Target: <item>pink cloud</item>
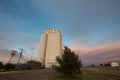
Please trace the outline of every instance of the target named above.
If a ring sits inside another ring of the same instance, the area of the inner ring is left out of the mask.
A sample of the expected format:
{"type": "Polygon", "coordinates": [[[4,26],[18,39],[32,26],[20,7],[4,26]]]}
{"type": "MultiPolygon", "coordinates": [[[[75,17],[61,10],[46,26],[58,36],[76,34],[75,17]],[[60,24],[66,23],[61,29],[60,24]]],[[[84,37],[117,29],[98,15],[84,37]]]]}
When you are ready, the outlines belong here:
{"type": "MultiPolygon", "coordinates": [[[[116,49],[120,49],[120,41],[117,42],[116,42],[109,44],[104,44],[96,45],[91,47],[83,45],[78,45],[74,44],[70,45],[70,48],[75,51],[80,52],[82,54],[90,54],[88,53],[93,52],[98,51],[96,52],[101,51],[112,50],[116,49]]],[[[76,43],[77,43],[77,42],[76,41],[76,43]]]]}
{"type": "MultiPolygon", "coordinates": [[[[7,63],[9,60],[11,56],[10,57],[10,53],[6,52],[8,51],[0,50],[0,62],[2,62],[7,63]]],[[[23,63],[28,62],[26,61],[31,60],[31,56],[27,56],[23,54],[22,58],[21,58],[20,62],[23,63]]],[[[17,55],[13,57],[11,61],[11,63],[17,63],[19,55],[20,54],[15,54],[17,55]]]]}
{"type": "Polygon", "coordinates": [[[0,61],[4,62],[8,62],[8,61],[10,57],[11,56],[7,53],[9,52],[7,52],[0,50],[0,61]]]}
{"type": "Polygon", "coordinates": [[[96,63],[100,64],[98,63],[103,63],[109,61],[115,61],[113,60],[118,61],[120,62],[120,41],[117,41],[117,42],[106,44],[101,44],[90,47],[89,46],[81,45],[79,46],[78,44],[74,44],[70,45],[70,48],[78,54],[82,60],[84,64],[89,64],[96,63]]]}

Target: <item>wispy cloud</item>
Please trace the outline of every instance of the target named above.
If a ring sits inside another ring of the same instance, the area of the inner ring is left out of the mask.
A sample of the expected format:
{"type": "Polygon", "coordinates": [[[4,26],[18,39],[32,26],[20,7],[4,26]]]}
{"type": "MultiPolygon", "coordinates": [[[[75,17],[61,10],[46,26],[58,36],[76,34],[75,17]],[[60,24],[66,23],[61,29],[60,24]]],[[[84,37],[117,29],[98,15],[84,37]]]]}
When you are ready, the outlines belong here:
{"type": "MultiPolygon", "coordinates": [[[[10,50],[14,49],[18,51],[19,51],[20,47],[26,50],[24,54],[25,54],[29,56],[37,56],[37,48],[39,44],[39,40],[40,34],[46,28],[51,28],[55,27],[59,28],[62,34],[63,45],[67,45],[77,52],[83,60],[83,61],[87,63],[90,62],[90,63],[94,62],[98,60],[98,62],[109,58],[110,60],[114,58],[111,57],[115,57],[115,55],[118,55],[119,51],[120,39],[119,33],[120,35],[120,8],[120,1],[118,0],[112,1],[114,0],[61,0],[20,0],[22,1],[16,0],[11,0],[3,1],[5,0],[0,0],[0,49],[5,50],[10,50]]],[[[4,54],[6,53],[1,52],[4,54]]],[[[117,60],[117,56],[116,57],[117,60]]]]}
{"type": "Polygon", "coordinates": [[[81,45],[83,46],[77,45],[72,44],[74,45],[70,45],[70,48],[76,52],[80,57],[83,61],[84,65],[86,62],[86,64],[99,63],[97,64],[101,63],[105,63],[105,62],[113,60],[114,61],[115,60],[120,62],[119,56],[120,56],[119,52],[120,54],[120,41],[117,41],[117,42],[106,44],[101,44],[93,46],[89,47],[91,46],[85,46],[81,45]]]}
{"type": "Polygon", "coordinates": [[[92,45],[106,43],[117,41],[120,39],[119,35],[120,33],[119,31],[120,27],[120,16],[119,12],[120,14],[119,6],[120,8],[119,2],[118,0],[116,1],[109,0],[109,3],[107,0],[103,1],[103,0],[98,1],[100,0],[95,1],[97,0],[88,1],[90,0],[65,0],[67,1],[61,0],[49,0],[51,1],[45,0],[32,0],[32,3],[34,7],[35,7],[37,11],[42,12],[47,16],[51,16],[52,17],[48,17],[55,23],[50,22],[53,24],[57,24],[60,29],[63,33],[62,33],[66,38],[63,39],[63,40],[67,38],[70,40],[74,40],[72,41],[78,40],[78,41],[87,45],[92,45]],[[63,27],[60,27],[61,26],[63,27]]]}
{"type": "MultiPolygon", "coordinates": [[[[35,35],[24,31],[29,24],[28,25],[27,21],[22,20],[24,19],[17,18],[11,15],[6,13],[0,12],[0,49],[6,50],[10,50],[14,49],[18,51],[19,51],[20,48],[24,48],[26,51],[26,56],[28,53],[28,56],[33,56],[35,57],[37,53],[37,48],[39,41],[39,35],[38,37],[35,35]]],[[[28,29],[29,31],[29,28],[28,29]]]]}
{"type": "MultiPolygon", "coordinates": [[[[9,60],[11,56],[11,52],[13,51],[9,50],[4,50],[0,49],[0,62],[8,63],[9,60]]],[[[24,63],[28,61],[29,60],[31,60],[31,56],[29,56],[25,54],[23,54],[22,58],[20,60],[21,63],[24,63]]],[[[17,52],[19,53],[15,53],[17,54],[12,58],[11,63],[17,63],[19,56],[20,52],[17,52]]],[[[32,59],[33,59],[33,58],[32,57],[32,59]]]]}
{"type": "Polygon", "coordinates": [[[8,52],[6,51],[0,50],[0,62],[8,62],[10,56],[8,52]]]}
{"type": "MultiPolygon", "coordinates": [[[[88,46],[77,44],[77,42],[75,41],[76,44],[71,44],[70,46],[73,50],[77,50],[83,53],[84,54],[86,54],[90,52],[94,52],[97,51],[95,52],[99,51],[112,50],[116,49],[120,49],[120,41],[115,42],[106,44],[100,44],[92,46],[88,46]]],[[[79,43],[79,42],[78,41],[78,43],[79,43]]]]}

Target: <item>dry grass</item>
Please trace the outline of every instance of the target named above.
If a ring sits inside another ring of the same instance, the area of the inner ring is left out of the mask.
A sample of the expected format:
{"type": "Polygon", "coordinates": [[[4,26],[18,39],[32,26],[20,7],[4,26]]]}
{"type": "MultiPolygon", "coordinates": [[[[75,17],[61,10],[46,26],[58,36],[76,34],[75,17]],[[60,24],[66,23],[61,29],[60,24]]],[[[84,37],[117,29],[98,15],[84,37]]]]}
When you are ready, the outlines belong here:
{"type": "Polygon", "coordinates": [[[120,67],[116,68],[106,67],[84,67],[80,70],[82,70],[82,74],[78,75],[79,76],[74,77],[70,78],[72,77],[67,77],[62,75],[56,76],[54,80],[120,80],[120,67]]]}

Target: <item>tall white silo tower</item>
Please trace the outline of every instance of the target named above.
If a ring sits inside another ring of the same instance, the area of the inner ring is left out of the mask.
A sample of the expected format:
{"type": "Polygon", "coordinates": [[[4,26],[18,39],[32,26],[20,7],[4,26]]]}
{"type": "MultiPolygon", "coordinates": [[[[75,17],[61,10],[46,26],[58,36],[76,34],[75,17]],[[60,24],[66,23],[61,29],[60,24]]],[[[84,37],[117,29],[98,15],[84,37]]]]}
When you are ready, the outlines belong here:
{"type": "Polygon", "coordinates": [[[55,58],[56,60],[56,56],[60,56],[62,53],[62,39],[60,31],[57,29],[53,29],[49,30],[51,29],[46,29],[42,34],[40,40],[40,45],[38,53],[38,59],[44,66],[45,64],[46,69],[47,68],[53,67],[52,66],[57,64],[55,58]]]}

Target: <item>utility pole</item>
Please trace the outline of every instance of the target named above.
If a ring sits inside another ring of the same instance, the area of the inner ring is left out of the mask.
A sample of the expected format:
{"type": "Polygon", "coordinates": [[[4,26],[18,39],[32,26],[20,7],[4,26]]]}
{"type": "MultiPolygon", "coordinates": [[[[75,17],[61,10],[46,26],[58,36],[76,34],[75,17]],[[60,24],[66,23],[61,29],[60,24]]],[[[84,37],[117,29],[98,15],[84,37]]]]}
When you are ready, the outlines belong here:
{"type": "Polygon", "coordinates": [[[19,56],[17,64],[19,64],[20,60],[22,56],[22,54],[24,50],[25,49],[22,49],[20,48],[21,51],[19,56]]]}
{"type": "Polygon", "coordinates": [[[11,56],[8,62],[8,64],[11,62],[12,58],[16,55],[17,51],[13,50],[12,51],[11,56]]]}

